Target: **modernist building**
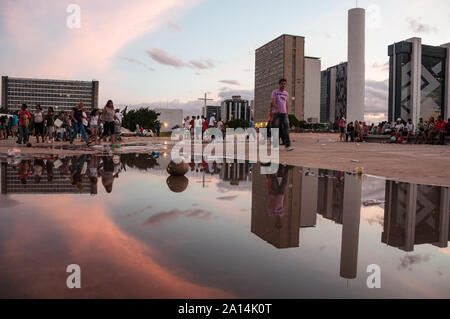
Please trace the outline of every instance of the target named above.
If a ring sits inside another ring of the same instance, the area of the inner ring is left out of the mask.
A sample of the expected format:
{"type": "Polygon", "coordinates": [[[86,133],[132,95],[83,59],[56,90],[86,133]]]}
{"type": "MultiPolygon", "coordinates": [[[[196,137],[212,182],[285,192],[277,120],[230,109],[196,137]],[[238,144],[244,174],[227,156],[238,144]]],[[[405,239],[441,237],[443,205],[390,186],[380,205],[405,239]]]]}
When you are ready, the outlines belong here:
{"type": "Polygon", "coordinates": [[[321,72],[320,110],[320,123],[334,123],[339,121],[342,116],[347,117],[347,101],[348,79],[348,63],[346,62],[327,69],[321,72]]]}
{"type": "Polygon", "coordinates": [[[415,124],[421,116],[426,120],[432,116],[435,117],[441,115],[446,118],[450,117],[449,89],[450,83],[449,79],[450,65],[449,57],[450,43],[442,46],[433,46],[423,45],[421,38],[412,38],[389,46],[388,49],[390,71],[389,82],[389,109],[388,118],[391,122],[401,117],[405,121],[411,118],[415,124]]]}
{"type": "Polygon", "coordinates": [[[206,113],[206,119],[208,119],[209,120],[213,114],[217,121],[222,119],[222,106],[208,106],[207,105],[206,110],[207,111],[202,113],[204,114],[206,113]]]}
{"type": "Polygon", "coordinates": [[[49,107],[53,107],[56,111],[66,111],[70,110],[79,102],[83,102],[87,110],[98,108],[99,81],[83,81],[61,80],[15,78],[6,76],[2,76],[2,91],[1,106],[11,111],[19,110],[22,104],[25,103],[30,107],[34,107],[37,103],[45,110],[49,107]]]}
{"type": "Polygon", "coordinates": [[[154,111],[160,114],[158,117],[158,119],[161,124],[161,132],[171,132],[176,125],[181,126],[183,119],[183,110],[181,109],[164,109],[160,108],[162,109],[155,109],[154,111]]]}
{"type": "Polygon", "coordinates": [[[250,121],[252,114],[252,110],[248,100],[242,99],[241,96],[234,96],[230,99],[225,100],[221,104],[221,119],[225,122],[236,119],[244,119],[250,121]]]}
{"type": "Polygon", "coordinates": [[[310,57],[305,57],[305,80],[304,103],[304,120],[311,123],[316,123],[320,122],[320,107],[321,73],[321,62],[320,58],[310,57]]]}
{"type": "Polygon", "coordinates": [[[254,114],[255,122],[266,122],[271,103],[271,94],[273,90],[278,88],[279,80],[284,77],[287,81],[287,90],[290,94],[289,113],[294,115],[300,120],[304,120],[304,100],[305,60],[304,51],[305,41],[304,37],[284,34],[261,47],[256,49],[255,58],[255,109],[254,114]]]}

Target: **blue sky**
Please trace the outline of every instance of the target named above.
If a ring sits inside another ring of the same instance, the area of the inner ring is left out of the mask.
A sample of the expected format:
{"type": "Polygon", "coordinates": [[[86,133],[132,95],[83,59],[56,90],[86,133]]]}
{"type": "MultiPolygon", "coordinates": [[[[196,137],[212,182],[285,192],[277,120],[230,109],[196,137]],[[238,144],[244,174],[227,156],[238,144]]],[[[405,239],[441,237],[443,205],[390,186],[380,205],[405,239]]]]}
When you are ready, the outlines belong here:
{"type": "MultiPolygon", "coordinates": [[[[264,0],[178,0],[158,1],[132,0],[126,1],[86,0],[14,1],[0,0],[0,42],[4,49],[0,51],[0,69],[2,75],[33,77],[69,78],[88,80],[95,78],[100,81],[100,104],[110,98],[118,104],[149,104],[183,108],[194,113],[201,108],[202,102],[196,100],[207,91],[216,102],[237,92],[251,98],[254,84],[254,53],[255,49],[284,33],[306,36],[306,55],[321,57],[323,69],[347,60],[347,10],[355,6],[355,0],[319,0],[315,1],[291,0],[280,1],[264,0]],[[70,29],[65,25],[68,15],[66,8],[70,3],[77,3],[81,10],[81,29],[70,29]]],[[[367,9],[366,52],[367,84],[366,112],[375,115],[387,112],[387,45],[415,36],[422,37],[425,44],[438,45],[450,42],[450,0],[359,0],[359,6],[367,9]]]]}

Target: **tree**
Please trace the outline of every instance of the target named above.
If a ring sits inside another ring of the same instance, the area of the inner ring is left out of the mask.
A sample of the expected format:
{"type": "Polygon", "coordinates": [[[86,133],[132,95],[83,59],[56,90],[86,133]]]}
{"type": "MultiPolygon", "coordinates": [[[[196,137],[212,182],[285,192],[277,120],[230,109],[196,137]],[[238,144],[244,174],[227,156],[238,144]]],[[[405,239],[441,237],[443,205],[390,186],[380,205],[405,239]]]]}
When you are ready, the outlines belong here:
{"type": "Polygon", "coordinates": [[[130,110],[123,112],[124,117],[123,118],[123,127],[131,131],[135,131],[137,124],[145,129],[150,129],[154,131],[156,127],[159,122],[157,117],[161,114],[147,108],[142,108],[135,110],[130,110]]]}

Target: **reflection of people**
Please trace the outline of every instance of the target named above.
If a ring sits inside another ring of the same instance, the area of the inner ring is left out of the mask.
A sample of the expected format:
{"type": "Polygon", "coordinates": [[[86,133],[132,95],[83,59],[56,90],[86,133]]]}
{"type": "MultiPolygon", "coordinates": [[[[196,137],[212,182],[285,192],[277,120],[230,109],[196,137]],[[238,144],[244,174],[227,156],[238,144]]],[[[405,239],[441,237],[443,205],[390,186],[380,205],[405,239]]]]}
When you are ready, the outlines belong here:
{"type": "Polygon", "coordinates": [[[44,161],[41,159],[35,159],[34,163],[33,168],[34,179],[36,184],[39,184],[41,179],[42,174],[44,165],[44,161]]]}
{"type": "Polygon", "coordinates": [[[80,156],[73,156],[72,158],[71,175],[71,179],[72,185],[74,185],[79,191],[80,193],[83,189],[82,180],[82,175],[83,167],[86,161],[86,155],[82,155],[80,156]]]}
{"type": "Polygon", "coordinates": [[[25,161],[21,161],[19,165],[19,169],[18,174],[22,184],[26,184],[27,181],[26,181],[29,176],[31,173],[30,165],[30,161],[28,160],[23,160],[25,161]]]}
{"type": "Polygon", "coordinates": [[[98,174],[99,163],[97,155],[93,155],[89,163],[89,170],[88,172],[90,184],[90,191],[91,195],[96,195],[97,193],[97,187],[99,172],[98,174]]]}
{"type": "Polygon", "coordinates": [[[269,215],[276,218],[275,224],[278,229],[282,228],[282,218],[285,214],[284,201],[285,196],[285,192],[288,181],[288,167],[286,166],[280,165],[279,169],[277,174],[267,175],[266,178],[267,187],[269,195],[269,207],[268,211],[269,215]]]}
{"type": "Polygon", "coordinates": [[[101,173],[102,179],[102,183],[107,193],[111,193],[112,191],[114,179],[114,165],[112,157],[108,156],[104,156],[106,157],[103,157],[103,165],[101,173]]]}

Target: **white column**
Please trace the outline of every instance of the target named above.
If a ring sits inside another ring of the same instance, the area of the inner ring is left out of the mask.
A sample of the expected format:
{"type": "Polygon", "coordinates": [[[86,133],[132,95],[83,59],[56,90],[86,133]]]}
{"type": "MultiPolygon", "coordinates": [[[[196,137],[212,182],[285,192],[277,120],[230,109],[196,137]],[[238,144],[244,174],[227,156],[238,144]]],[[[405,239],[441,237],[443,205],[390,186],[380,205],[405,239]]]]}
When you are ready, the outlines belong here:
{"type": "Polygon", "coordinates": [[[446,119],[450,118],[450,43],[448,43],[441,46],[447,48],[446,71],[445,69],[445,73],[446,79],[445,81],[446,83],[445,92],[445,115],[444,113],[445,119],[446,119]]]}
{"type": "Polygon", "coordinates": [[[362,176],[358,176],[346,174],[345,179],[344,192],[343,217],[341,252],[340,276],[347,279],[355,279],[357,276],[358,251],[359,245],[359,234],[361,206],[362,190],[362,176]]]}
{"type": "Polygon", "coordinates": [[[450,208],[450,192],[448,187],[442,187],[441,190],[440,216],[439,227],[439,242],[434,245],[439,247],[444,248],[448,247],[449,236],[450,208]]]}
{"type": "Polygon", "coordinates": [[[365,9],[361,8],[355,8],[348,11],[348,64],[347,87],[347,121],[364,121],[365,97],[365,9]]]}
{"type": "MultiPolygon", "coordinates": [[[[412,43],[411,66],[411,118],[413,121],[413,123],[417,123],[421,115],[421,90],[422,56],[422,42],[421,38],[412,38],[405,41],[412,43]]],[[[402,119],[406,121],[409,119],[402,119]]]]}

